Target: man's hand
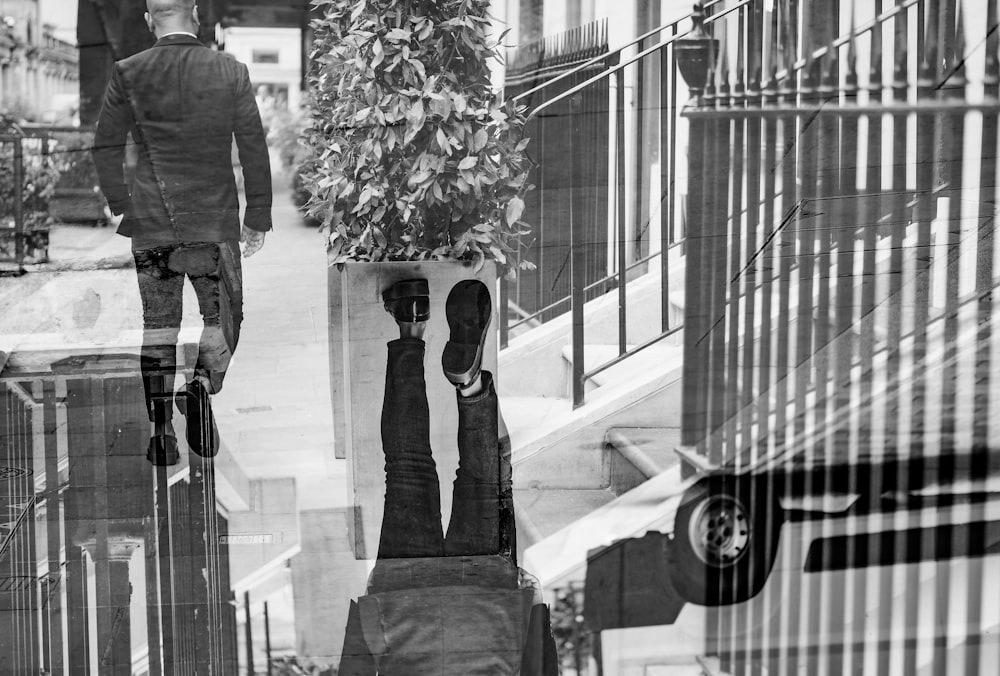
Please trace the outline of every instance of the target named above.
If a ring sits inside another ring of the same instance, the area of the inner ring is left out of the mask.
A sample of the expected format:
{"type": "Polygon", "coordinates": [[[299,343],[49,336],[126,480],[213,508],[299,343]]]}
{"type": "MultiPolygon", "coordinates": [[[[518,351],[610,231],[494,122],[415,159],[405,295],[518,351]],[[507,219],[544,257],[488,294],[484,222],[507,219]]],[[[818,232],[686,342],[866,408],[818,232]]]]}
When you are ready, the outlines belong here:
{"type": "Polygon", "coordinates": [[[266,232],[262,231],[256,231],[243,225],[241,232],[241,236],[240,241],[244,244],[243,249],[243,257],[248,258],[258,251],[263,246],[266,232]]]}

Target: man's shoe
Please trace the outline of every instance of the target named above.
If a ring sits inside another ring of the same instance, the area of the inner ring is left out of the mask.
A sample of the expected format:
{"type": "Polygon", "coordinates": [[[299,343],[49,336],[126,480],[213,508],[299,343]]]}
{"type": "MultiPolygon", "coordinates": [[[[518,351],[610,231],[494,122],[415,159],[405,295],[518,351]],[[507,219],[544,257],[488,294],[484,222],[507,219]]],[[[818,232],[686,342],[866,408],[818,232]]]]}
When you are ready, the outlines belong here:
{"type": "Polygon", "coordinates": [[[490,293],[486,285],[477,280],[466,280],[455,285],[449,294],[446,304],[446,314],[451,334],[442,354],[442,365],[445,376],[451,383],[460,388],[469,386],[480,373],[482,366],[483,349],[492,312],[490,293]]]}
{"type": "Polygon", "coordinates": [[[382,293],[385,310],[390,313],[397,322],[411,323],[428,321],[430,314],[429,291],[427,279],[411,279],[396,282],[382,293]]]}
{"type": "Polygon", "coordinates": [[[217,454],[220,442],[218,433],[211,407],[209,395],[200,381],[193,380],[177,393],[175,401],[179,410],[187,418],[186,431],[186,437],[190,450],[201,457],[213,457],[217,454]]]}
{"type": "Polygon", "coordinates": [[[164,434],[162,435],[154,435],[150,437],[146,456],[148,461],[155,466],[169,466],[176,465],[179,461],[179,456],[178,445],[176,437],[164,434]]]}

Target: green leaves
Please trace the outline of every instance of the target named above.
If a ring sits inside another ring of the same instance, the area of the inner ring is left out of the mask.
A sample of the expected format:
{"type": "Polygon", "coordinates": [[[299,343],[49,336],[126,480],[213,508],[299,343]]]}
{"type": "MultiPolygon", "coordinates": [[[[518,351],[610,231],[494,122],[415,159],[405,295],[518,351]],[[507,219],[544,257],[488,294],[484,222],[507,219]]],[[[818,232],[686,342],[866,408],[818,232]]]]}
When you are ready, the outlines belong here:
{"type": "Polygon", "coordinates": [[[480,266],[490,259],[509,266],[529,229],[521,219],[530,163],[525,154],[524,113],[500,98],[490,85],[489,60],[497,57],[496,45],[489,35],[488,0],[437,0],[415,6],[395,0],[318,0],[326,15],[313,23],[316,37],[312,50],[313,122],[305,137],[314,154],[306,178],[312,197],[307,208],[324,223],[331,260],[420,260],[443,257],[468,259],[480,266]]]}
{"type": "Polygon", "coordinates": [[[507,205],[506,212],[506,221],[508,225],[514,225],[519,221],[524,208],[524,201],[519,197],[516,196],[511,198],[507,205]]]}

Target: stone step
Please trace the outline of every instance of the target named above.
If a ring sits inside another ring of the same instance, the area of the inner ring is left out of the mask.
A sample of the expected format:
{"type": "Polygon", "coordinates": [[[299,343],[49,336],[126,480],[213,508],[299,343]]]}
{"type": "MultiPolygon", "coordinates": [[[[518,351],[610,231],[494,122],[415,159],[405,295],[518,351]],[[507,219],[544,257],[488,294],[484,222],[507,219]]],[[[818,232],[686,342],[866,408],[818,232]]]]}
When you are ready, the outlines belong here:
{"type": "Polygon", "coordinates": [[[621,427],[607,431],[605,449],[606,461],[610,466],[610,482],[607,487],[589,488],[557,488],[545,487],[550,482],[541,477],[524,476],[515,471],[515,487],[514,494],[519,548],[522,552],[562,529],[568,527],[650,479],[675,466],[680,462],[673,448],[679,441],[679,430],[675,428],[621,427]]]}
{"type": "Polygon", "coordinates": [[[629,491],[611,500],[542,539],[527,546],[521,559],[525,567],[537,576],[543,588],[548,589],[564,586],[572,582],[584,582],[588,552],[611,544],[623,538],[640,537],[649,531],[672,532],[675,513],[684,491],[692,480],[682,480],[678,466],[675,465],[629,491]]]}
{"type": "Polygon", "coordinates": [[[606,438],[611,468],[611,491],[617,495],[621,495],[679,463],[679,458],[675,451],[680,441],[680,429],[675,427],[615,427],[608,430],[606,438]]]}
{"type": "MultiPolygon", "coordinates": [[[[667,373],[682,367],[683,361],[683,346],[680,339],[681,334],[676,334],[626,357],[620,362],[604,370],[585,381],[585,390],[588,395],[602,385],[630,382],[641,376],[657,371],[667,373]]],[[[584,371],[588,372],[620,356],[619,345],[590,344],[584,346],[584,371]]],[[[566,367],[567,397],[572,397],[572,345],[566,345],[561,352],[566,367]]],[[[626,350],[633,350],[637,346],[626,344],[626,350]]]]}
{"type": "Polygon", "coordinates": [[[518,547],[522,550],[539,542],[584,517],[615,499],[616,495],[607,489],[560,489],[523,487],[515,487],[514,493],[515,516],[517,521],[518,547]]]}

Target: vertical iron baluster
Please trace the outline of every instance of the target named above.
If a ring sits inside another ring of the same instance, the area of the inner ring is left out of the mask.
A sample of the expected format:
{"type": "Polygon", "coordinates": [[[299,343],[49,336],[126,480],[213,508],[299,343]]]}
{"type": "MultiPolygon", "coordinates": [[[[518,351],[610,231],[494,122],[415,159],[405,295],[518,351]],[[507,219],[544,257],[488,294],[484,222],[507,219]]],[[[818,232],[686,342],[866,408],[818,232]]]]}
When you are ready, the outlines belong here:
{"type": "MultiPolygon", "coordinates": [[[[627,225],[625,217],[617,220],[616,239],[615,243],[618,280],[617,290],[618,304],[618,355],[623,355],[627,349],[627,267],[628,263],[627,256],[627,225]]],[[[638,162],[642,161],[642,153],[641,146],[637,146],[638,162]]],[[[641,123],[637,132],[641,134],[641,123]]],[[[638,240],[638,230],[634,230],[636,236],[638,240]]],[[[620,179],[618,184],[622,185],[620,179]]]]}
{"type": "Polygon", "coordinates": [[[23,148],[22,138],[17,137],[12,139],[13,149],[13,178],[15,189],[13,193],[14,241],[15,247],[14,252],[16,271],[21,273],[24,260],[26,231],[24,206],[23,202],[25,179],[23,148]]]}
{"type": "MultiPolygon", "coordinates": [[[[625,233],[627,227],[626,218],[626,194],[627,186],[625,178],[626,161],[625,142],[625,83],[623,70],[618,70],[614,73],[616,94],[615,131],[615,154],[614,158],[616,182],[614,202],[615,206],[615,219],[618,233],[625,233]]],[[[619,266],[621,266],[623,241],[619,241],[619,266]]],[[[624,272],[621,281],[624,287],[624,272]]],[[[620,303],[624,301],[620,297],[620,303]]]]}
{"type": "MultiPolygon", "coordinates": [[[[778,102],[777,63],[777,13],[772,10],[770,17],[765,14],[761,19],[769,22],[769,43],[761,48],[761,59],[767,49],[766,77],[761,88],[763,171],[761,210],[762,214],[761,235],[753,265],[760,273],[760,317],[756,406],[757,443],[754,461],[759,464],[770,456],[772,429],[771,422],[772,408],[772,352],[775,344],[772,314],[775,293],[780,284],[778,253],[780,249],[773,241],[781,212],[780,199],[776,191],[780,139],[777,113],[772,110],[778,102]]],[[[762,667],[768,673],[780,674],[779,642],[777,646],[770,645],[780,629],[780,616],[771,621],[766,613],[768,608],[782,607],[782,591],[778,585],[771,585],[765,602],[754,605],[754,626],[766,629],[760,632],[762,637],[761,654],[765,656],[762,667]],[[767,629],[772,623],[777,626],[767,629]]],[[[764,534],[766,543],[779,536],[780,529],[770,529],[764,534]]],[[[767,491],[774,491],[776,482],[769,480],[764,483],[764,498],[768,499],[767,491]]]]}
{"type": "MultiPolygon", "coordinates": [[[[996,377],[992,372],[992,325],[994,318],[995,288],[995,270],[994,251],[997,181],[998,105],[1000,101],[1000,70],[997,5],[996,0],[988,0],[986,19],[987,32],[985,65],[983,77],[985,109],[982,114],[982,130],[976,258],[976,315],[977,325],[973,391],[972,458],[969,469],[972,478],[985,478],[991,472],[989,427],[996,403],[990,392],[996,377]]],[[[970,571],[966,584],[966,626],[982,627],[984,602],[982,591],[988,587],[983,558],[970,559],[970,571]]],[[[979,641],[969,641],[966,650],[966,676],[975,676],[989,668],[984,662],[979,641]]],[[[968,547],[976,546],[970,539],[968,547]]],[[[994,592],[994,605],[998,601],[994,592]]]]}
{"type": "Polygon", "coordinates": [[[779,454],[785,453],[788,436],[788,410],[790,405],[788,375],[791,363],[791,327],[788,319],[791,308],[791,282],[792,266],[795,261],[795,237],[792,224],[796,216],[797,208],[796,184],[798,159],[796,151],[797,115],[786,110],[795,104],[795,73],[790,69],[795,59],[792,28],[793,23],[788,16],[788,0],[781,5],[780,25],[781,40],[779,44],[784,68],[784,75],[778,82],[778,105],[786,109],[778,115],[782,145],[780,155],[781,181],[780,222],[776,227],[781,230],[776,252],[779,263],[779,299],[777,313],[778,329],[775,376],[776,389],[775,396],[774,453],[779,454]]]}
{"type": "MultiPolygon", "coordinates": [[[[738,408],[740,399],[739,338],[738,330],[741,301],[741,286],[737,278],[741,253],[742,210],[744,162],[745,87],[743,74],[742,41],[737,42],[736,80],[731,84],[728,28],[729,21],[721,21],[720,77],[719,108],[728,111],[724,117],[727,165],[722,202],[728,205],[725,218],[721,219],[719,234],[726,243],[725,255],[720,257],[717,271],[723,288],[723,305],[719,317],[725,319],[719,325],[718,338],[724,345],[724,391],[720,393],[723,410],[720,433],[726,462],[738,472],[738,408]]],[[[733,673],[738,669],[737,657],[741,652],[738,645],[738,624],[735,607],[726,607],[719,614],[719,655],[722,668],[733,673]]],[[[738,38],[742,35],[744,24],[741,11],[737,24],[738,38]]]]}
{"type": "MultiPolygon", "coordinates": [[[[994,253],[997,174],[997,109],[1000,66],[998,62],[997,7],[995,0],[989,0],[987,12],[987,33],[984,78],[984,101],[987,105],[982,115],[982,132],[979,200],[980,208],[977,237],[976,290],[976,317],[978,325],[974,363],[972,450],[968,470],[972,479],[981,480],[996,475],[997,468],[995,448],[991,448],[991,417],[995,418],[996,396],[991,391],[997,379],[991,369],[994,362],[991,351],[996,286],[994,253]]],[[[970,569],[967,581],[967,627],[982,627],[983,597],[982,591],[991,587],[984,575],[988,559],[969,558],[970,569]]],[[[989,651],[983,651],[980,641],[970,641],[967,648],[965,673],[969,675],[988,672],[993,667],[989,651]]],[[[977,544],[970,539],[967,545],[971,550],[977,544]]]]}
{"type": "MultiPolygon", "coordinates": [[[[633,235],[634,257],[641,256],[640,242],[649,222],[649,200],[651,172],[649,170],[650,155],[646,147],[651,139],[647,139],[648,92],[646,87],[648,70],[645,58],[638,60],[635,65],[636,88],[635,93],[635,132],[633,167],[635,174],[632,230],[633,235]]],[[[637,52],[643,52],[647,46],[647,39],[639,41],[636,47],[637,52]]],[[[644,24],[642,30],[647,30],[644,24]]]]}
{"type": "Polygon", "coordinates": [[[742,277],[744,306],[742,313],[743,321],[742,341],[743,363],[742,367],[739,429],[741,433],[740,449],[745,455],[745,463],[752,465],[757,459],[754,429],[755,398],[762,387],[756,379],[759,375],[759,361],[757,339],[757,300],[759,280],[757,273],[759,247],[763,241],[759,233],[761,210],[761,146],[763,119],[759,114],[761,107],[761,34],[758,26],[762,20],[762,7],[755,5],[751,7],[744,40],[747,53],[748,83],[746,90],[747,129],[746,134],[746,202],[745,254],[738,259],[737,274],[742,277]]]}
{"type": "MultiPolygon", "coordinates": [[[[726,277],[729,173],[731,169],[731,122],[722,116],[714,116],[712,121],[713,133],[712,152],[710,156],[712,170],[708,229],[709,263],[708,268],[710,294],[708,303],[710,326],[705,337],[709,344],[709,380],[710,394],[708,432],[710,440],[709,459],[714,466],[729,460],[721,433],[724,425],[727,396],[725,339],[727,282],[726,277]]],[[[726,56],[725,31],[721,34],[719,55],[710,66],[710,85],[706,89],[706,99],[713,109],[720,110],[727,104],[729,86],[721,80],[726,56]]],[[[725,24],[716,21],[713,25],[713,34],[718,34],[714,27],[725,24]]]]}
{"type": "MultiPolygon", "coordinates": [[[[952,113],[941,115],[940,162],[944,183],[944,194],[948,195],[947,232],[944,250],[938,242],[934,253],[944,256],[945,274],[945,305],[943,315],[943,359],[941,363],[940,408],[936,416],[940,421],[939,443],[929,452],[937,458],[937,480],[948,486],[957,478],[955,464],[958,453],[968,453],[968,449],[959,448],[956,399],[963,395],[958,378],[961,372],[957,345],[961,319],[959,301],[962,193],[963,149],[965,134],[965,111],[960,109],[952,113]]],[[[940,47],[944,58],[938,60],[942,75],[938,77],[936,88],[945,102],[960,104],[965,97],[966,82],[964,65],[965,47],[962,21],[954,0],[947,0],[941,4],[938,22],[945,34],[940,47]]],[[[945,626],[950,626],[951,560],[952,552],[963,549],[961,528],[956,528],[950,537],[946,534],[938,549],[943,554],[937,563],[936,592],[937,615],[945,617],[945,626]]],[[[944,635],[938,635],[934,639],[932,664],[938,669],[947,669],[948,640],[944,635]]]]}
{"type": "MultiPolygon", "coordinates": [[[[872,496],[882,481],[882,465],[867,459],[872,433],[872,371],[875,351],[876,255],[878,220],[882,212],[882,195],[881,174],[883,157],[882,148],[882,41],[883,23],[876,23],[871,32],[866,109],[865,118],[867,125],[865,166],[857,166],[856,179],[864,182],[863,192],[856,201],[856,221],[859,226],[862,248],[861,276],[856,282],[860,295],[857,360],[858,377],[846,376],[847,384],[857,391],[856,399],[851,392],[843,393],[844,399],[836,408],[850,408],[858,418],[856,435],[847,455],[851,464],[847,493],[860,495],[859,507],[866,510],[873,502],[872,496]]],[[[856,628],[858,638],[851,643],[851,668],[856,670],[866,663],[867,627],[876,623],[868,620],[869,573],[854,576],[852,627],[856,628]]],[[[850,74],[854,79],[848,84],[856,100],[858,96],[856,73],[853,69],[850,74]]],[[[882,0],[876,0],[874,10],[876,17],[882,13],[882,0]]],[[[876,543],[869,555],[877,560],[880,555],[876,543]]],[[[854,367],[854,352],[848,354],[849,364],[840,368],[854,367]]],[[[843,438],[850,445],[850,427],[843,438]]],[[[853,56],[850,60],[852,69],[856,61],[853,56]]],[[[842,383],[837,387],[838,392],[846,385],[842,383]]]]}
{"type": "MultiPolygon", "coordinates": [[[[47,576],[43,579],[58,580],[61,574],[61,550],[62,546],[61,525],[64,515],[59,494],[59,452],[58,445],[61,428],[58,418],[60,398],[56,391],[56,385],[53,381],[42,382],[43,406],[35,410],[44,416],[42,445],[44,449],[43,473],[46,493],[45,503],[47,576]]],[[[62,673],[64,669],[63,656],[62,605],[59,590],[48,596],[48,603],[43,603],[42,611],[47,617],[43,624],[43,661],[46,670],[51,673],[62,673]]],[[[51,587],[44,590],[51,592],[51,587]]]]}
{"type": "MultiPolygon", "coordinates": [[[[669,48],[670,60],[670,99],[672,106],[669,143],[666,161],[669,167],[670,183],[668,184],[667,217],[669,225],[668,232],[668,241],[671,245],[683,240],[685,233],[678,232],[677,215],[677,203],[676,196],[678,187],[677,180],[677,129],[679,122],[678,85],[679,73],[676,58],[676,51],[673,44],[669,48]]],[[[672,26],[672,37],[676,39],[679,32],[679,25],[676,21],[672,26]]],[[[670,326],[665,324],[664,331],[669,330],[670,326]]]]}
{"type": "Polygon", "coordinates": [[[739,280],[743,248],[743,227],[741,214],[743,210],[744,144],[746,121],[745,81],[742,71],[744,64],[742,53],[742,34],[745,29],[741,11],[738,26],[740,39],[737,50],[736,80],[731,88],[728,84],[730,75],[728,63],[723,59],[722,76],[727,96],[723,98],[723,105],[731,110],[731,140],[729,148],[729,196],[728,270],[724,271],[728,297],[725,336],[726,347],[725,433],[726,459],[735,462],[742,450],[737,435],[742,431],[738,425],[741,396],[740,363],[741,350],[739,328],[741,307],[745,294],[745,290],[739,280]]]}
{"type": "MultiPolygon", "coordinates": [[[[788,451],[790,397],[789,376],[791,364],[791,324],[790,320],[792,273],[796,249],[794,225],[798,208],[796,187],[799,159],[797,149],[798,115],[784,111],[779,118],[782,146],[780,154],[781,172],[781,222],[776,226],[781,230],[776,255],[779,261],[779,297],[776,318],[778,325],[775,377],[775,394],[774,451],[777,456],[788,451]]],[[[786,1],[780,7],[781,56],[785,70],[783,79],[778,83],[779,105],[787,107],[796,105],[796,75],[792,68],[796,55],[795,32],[793,28],[797,23],[796,17],[791,14],[790,2],[786,1]]],[[[776,655],[778,664],[785,666],[777,673],[795,672],[796,650],[792,645],[781,645],[776,655]]],[[[786,627],[798,629],[801,606],[797,603],[788,607],[786,627]]],[[[795,561],[795,543],[789,540],[785,561],[795,561]]],[[[790,486],[780,484],[779,490],[788,490],[790,486]]]]}
{"type": "MultiPolygon", "coordinates": [[[[916,192],[913,202],[913,226],[916,236],[912,259],[912,279],[911,358],[908,370],[899,374],[907,373],[911,378],[907,400],[911,407],[909,418],[909,441],[906,451],[905,474],[898,489],[905,493],[924,479],[926,465],[927,393],[927,345],[930,308],[931,243],[931,225],[936,215],[935,175],[940,161],[938,141],[939,117],[935,112],[918,111],[916,115],[916,192]]],[[[918,39],[923,36],[924,46],[918,50],[921,58],[917,79],[917,105],[931,103],[936,99],[934,89],[940,74],[937,64],[940,60],[936,26],[938,17],[933,14],[934,4],[925,7],[927,14],[918,11],[918,27],[922,21],[924,30],[918,29],[918,39]]],[[[911,622],[918,617],[922,603],[919,578],[915,567],[908,567],[905,577],[903,618],[911,622]]],[[[916,656],[918,641],[915,636],[907,635],[903,642],[903,670],[915,671],[917,667],[916,656]]],[[[919,531],[910,531],[904,542],[905,552],[925,545],[919,531]]],[[[929,533],[925,537],[932,539],[933,535],[929,533]]]]}
{"type": "Polygon", "coordinates": [[[774,292],[780,285],[778,254],[780,250],[773,240],[777,234],[778,218],[782,214],[777,188],[779,129],[778,125],[779,117],[772,109],[778,104],[777,57],[777,13],[772,11],[768,52],[767,78],[762,87],[761,103],[763,111],[763,146],[764,150],[763,167],[763,230],[759,253],[756,258],[762,275],[760,344],[759,355],[759,385],[757,413],[758,437],[757,460],[766,459],[771,451],[771,417],[774,412],[771,404],[773,336],[772,309],[774,292]]]}
{"type": "MultiPolygon", "coordinates": [[[[675,136],[676,94],[674,53],[672,46],[661,48],[659,65],[660,73],[659,89],[660,111],[659,147],[660,165],[660,193],[659,197],[660,211],[660,328],[664,333],[670,330],[670,285],[669,281],[670,247],[672,242],[673,226],[674,161],[672,155],[675,136]]],[[[674,23],[672,35],[676,34],[677,27],[674,23]]]]}
{"type": "MultiPolygon", "coordinates": [[[[584,333],[584,312],[586,277],[585,261],[587,244],[581,226],[582,216],[579,209],[575,208],[577,200],[573,199],[570,203],[569,254],[569,267],[571,291],[572,363],[572,402],[575,409],[584,403],[584,383],[585,361],[583,337],[584,333]]],[[[580,177],[583,152],[581,146],[585,137],[582,117],[582,106],[579,94],[570,98],[571,124],[572,135],[570,140],[571,175],[575,178],[580,177]]],[[[571,190],[575,195],[578,188],[574,181],[571,190]]]]}
{"type": "MultiPolygon", "coordinates": [[[[827,341],[829,333],[830,298],[829,288],[830,266],[830,243],[827,213],[830,191],[830,161],[835,158],[832,119],[827,104],[832,89],[826,79],[828,54],[808,62],[804,69],[801,101],[810,111],[803,120],[802,141],[801,206],[795,226],[798,244],[799,288],[797,303],[796,443],[794,451],[802,456],[801,464],[807,469],[808,491],[820,496],[826,492],[824,466],[829,460],[824,424],[827,387],[827,341]]],[[[807,615],[805,641],[822,634],[824,622],[831,608],[824,592],[824,579],[816,576],[802,580],[807,615]]],[[[819,33],[820,21],[809,21],[811,13],[822,14],[822,7],[807,4],[804,38],[806,55],[817,47],[811,29],[819,33]]],[[[806,550],[821,534],[823,522],[806,522],[803,539],[794,545],[806,550]]],[[[810,672],[818,672],[823,659],[828,656],[828,648],[815,652],[799,651],[810,672]]]]}
{"type": "MultiPolygon", "coordinates": [[[[818,150],[821,137],[821,123],[804,110],[799,117],[801,182],[797,189],[797,209],[792,221],[797,249],[795,256],[798,272],[798,285],[794,317],[796,322],[795,353],[794,416],[793,427],[797,441],[805,435],[808,418],[807,395],[812,377],[811,368],[813,361],[813,316],[815,261],[815,230],[820,206],[817,201],[818,167],[821,160],[818,150]]],[[[812,61],[803,69],[800,99],[801,108],[815,108],[817,104],[817,88],[819,84],[817,69],[818,61],[812,61]]]]}
{"type": "MultiPolygon", "coordinates": [[[[884,345],[886,356],[882,383],[884,387],[882,417],[881,449],[871,448],[871,456],[868,461],[879,467],[880,471],[872,474],[872,481],[880,477],[883,483],[872,485],[872,502],[878,501],[878,496],[894,490],[903,480],[901,464],[884,465],[886,457],[901,453],[899,433],[901,396],[898,381],[901,368],[900,343],[902,332],[903,242],[906,234],[907,170],[908,116],[904,113],[892,114],[891,186],[888,204],[890,210],[888,270],[882,270],[886,278],[882,283],[886,290],[885,309],[876,311],[876,329],[884,323],[885,335],[884,345]]],[[[887,646],[878,651],[877,672],[886,673],[890,670],[893,602],[899,587],[892,566],[885,566],[879,570],[879,594],[877,635],[887,646]]],[[[906,104],[909,89],[908,68],[909,12],[902,12],[893,18],[894,57],[892,89],[894,103],[906,104]]],[[[880,552],[884,561],[894,561],[897,552],[902,552],[905,542],[899,536],[880,540],[888,551],[880,552]]]]}
{"type": "MultiPolygon", "coordinates": [[[[832,42],[837,37],[840,18],[840,0],[834,6],[834,16],[827,24],[832,30],[829,39],[832,59],[825,74],[826,86],[841,114],[834,118],[833,138],[838,152],[835,171],[829,176],[828,193],[833,195],[831,207],[824,208],[828,246],[836,248],[836,254],[830,253],[827,264],[835,272],[825,284],[830,294],[828,337],[825,359],[827,370],[824,380],[828,389],[820,413],[825,416],[823,433],[828,454],[833,460],[828,462],[823,482],[831,490],[842,490],[844,485],[854,485],[854,467],[850,465],[850,422],[854,316],[854,253],[857,223],[847,224],[854,216],[847,206],[859,200],[857,185],[860,173],[858,158],[858,136],[859,118],[856,111],[858,90],[855,11],[854,2],[850,0],[847,53],[842,90],[840,51],[832,42]]],[[[827,626],[834,630],[848,624],[848,593],[852,580],[831,580],[824,591],[831,604],[827,626]],[[848,588],[838,588],[845,581],[848,588]]],[[[826,664],[831,673],[843,673],[845,660],[850,664],[851,646],[848,639],[832,648],[826,664]]],[[[832,535],[831,524],[823,522],[823,535],[832,535]]]]}

